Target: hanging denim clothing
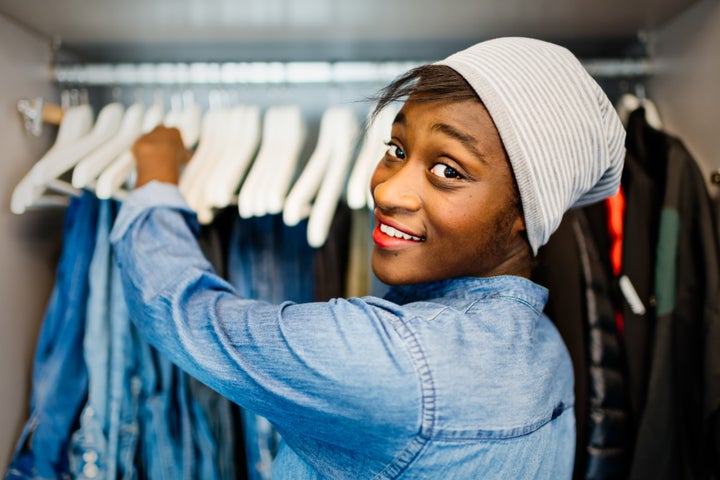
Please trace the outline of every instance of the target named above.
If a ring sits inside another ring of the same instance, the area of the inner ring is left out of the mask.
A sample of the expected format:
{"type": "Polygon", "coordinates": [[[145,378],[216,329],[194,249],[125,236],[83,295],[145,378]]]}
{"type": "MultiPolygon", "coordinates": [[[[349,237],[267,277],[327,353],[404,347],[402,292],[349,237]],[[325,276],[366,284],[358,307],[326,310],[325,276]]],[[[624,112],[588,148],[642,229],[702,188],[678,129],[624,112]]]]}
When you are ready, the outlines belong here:
{"type": "MultiPolygon", "coordinates": [[[[313,300],[313,249],[307,244],[307,220],[293,227],[285,226],[280,215],[270,215],[246,220],[238,219],[233,228],[228,256],[228,278],[243,296],[279,303],[285,300],[304,302],[313,300]]],[[[272,465],[280,443],[280,436],[267,419],[244,409],[241,413],[244,434],[249,478],[253,480],[269,480],[272,475],[272,465]]]]}
{"type": "Polygon", "coordinates": [[[51,479],[68,477],[69,466],[67,454],[68,441],[86,396],[88,379],[82,353],[88,292],[88,275],[90,256],[95,244],[98,201],[91,193],[85,193],[80,197],[72,199],[65,214],[64,233],[64,247],[57,271],[57,280],[48,304],[39,336],[34,360],[29,418],[22,431],[6,474],[5,479],[24,479],[28,478],[51,479]]]}
{"type": "MultiPolygon", "coordinates": [[[[244,452],[242,442],[238,442],[241,430],[239,423],[240,412],[237,405],[192,377],[187,378],[190,391],[190,406],[192,415],[194,435],[198,455],[196,468],[198,478],[209,479],[237,480],[238,466],[242,466],[241,472],[245,472],[244,452]]],[[[236,207],[229,207],[217,213],[212,224],[203,227],[198,241],[203,252],[219,275],[226,277],[228,245],[232,230],[238,217],[236,207]]]]}
{"type": "Polygon", "coordinates": [[[314,269],[315,301],[325,301],[335,298],[341,298],[345,293],[346,275],[350,259],[350,253],[351,211],[345,202],[340,202],[333,216],[328,238],[323,246],[314,251],[314,269]]]}
{"type": "Polygon", "coordinates": [[[120,478],[127,480],[134,480],[137,476],[135,460],[139,435],[139,399],[141,390],[137,356],[139,339],[135,327],[131,324],[124,297],[119,269],[113,257],[111,275],[110,319],[111,327],[111,349],[109,403],[108,448],[113,468],[110,472],[118,472],[109,479],[120,478]]]}
{"type": "Polygon", "coordinates": [[[193,428],[196,448],[198,453],[196,467],[197,477],[204,479],[235,479],[235,470],[232,458],[234,443],[231,429],[233,428],[229,401],[192,377],[188,377],[187,380],[190,391],[190,405],[192,417],[194,421],[193,428]],[[222,425],[216,420],[221,417],[227,421],[222,425]]]}
{"type": "MultiPolygon", "coordinates": [[[[189,377],[166,359],[158,357],[139,336],[129,317],[118,266],[115,262],[109,236],[119,205],[114,201],[99,201],[89,193],[71,203],[66,214],[64,248],[58,271],[56,286],[46,313],[37,348],[31,405],[32,414],[23,431],[7,474],[6,479],[46,478],[109,479],[219,479],[218,446],[206,415],[202,412],[188,385],[189,377]]],[[[229,466],[233,443],[228,441],[224,471],[233,473],[229,466]]],[[[217,421],[225,424],[225,440],[232,425],[232,418],[218,416],[217,421]]]]}
{"type": "Polygon", "coordinates": [[[278,302],[289,301],[301,303],[312,301],[315,295],[313,268],[313,255],[315,250],[307,243],[307,219],[292,227],[285,226],[278,215],[276,221],[279,226],[276,232],[276,237],[279,241],[280,250],[276,257],[282,268],[282,291],[278,302]]]}
{"type": "Polygon", "coordinates": [[[95,247],[89,269],[89,295],[87,303],[87,317],[83,345],[83,354],[88,374],[88,398],[80,416],[80,428],[73,433],[71,441],[70,462],[73,477],[79,479],[108,479],[108,465],[107,434],[106,430],[110,352],[110,309],[111,261],[109,235],[112,224],[110,206],[109,202],[102,202],[99,207],[95,247]]]}
{"type": "Polygon", "coordinates": [[[188,376],[188,381],[191,394],[191,410],[193,415],[196,445],[199,451],[197,468],[198,478],[207,479],[222,479],[231,480],[236,478],[235,457],[235,422],[233,416],[233,404],[227,399],[194,378],[188,376]]]}
{"type": "MultiPolygon", "coordinates": [[[[261,298],[255,296],[274,297],[273,287],[281,283],[282,277],[275,278],[275,282],[271,277],[275,272],[273,261],[274,253],[273,216],[247,219],[238,218],[232,233],[228,257],[228,278],[247,298],[261,298]]],[[[241,416],[247,462],[248,480],[270,480],[272,476],[272,463],[277,452],[278,440],[276,433],[266,419],[248,410],[242,409],[241,416]]]]}
{"type": "Polygon", "coordinates": [[[146,479],[169,480],[181,478],[179,463],[181,452],[173,440],[171,429],[174,423],[169,415],[169,407],[171,392],[163,390],[161,381],[164,371],[172,372],[172,366],[168,360],[162,357],[147,343],[141,342],[139,350],[141,369],[140,373],[142,381],[141,386],[142,396],[140,422],[142,433],[140,456],[146,479]]]}
{"type": "Polygon", "coordinates": [[[70,461],[74,477],[82,479],[116,478],[136,479],[134,461],[139,432],[138,423],[139,379],[133,374],[137,363],[135,356],[137,336],[131,329],[118,269],[113,259],[109,241],[109,233],[117,211],[117,205],[112,201],[104,201],[100,206],[95,250],[89,271],[90,291],[88,302],[88,317],[84,345],[84,356],[89,376],[89,388],[88,401],[81,416],[80,428],[73,434],[70,461]]]}
{"type": "Polygon", "coordinates": [[[84,357],[89,377],[88,400],[81,415],[80,428],[72,435],[70,461],[74,478],[93,479],[136,478],[135,455],[139,435],[138,412],[140,381],[135,372],[137,368],[136,352],[137,336],[129,320],[118,269],[114,261],[109,241],[109,234],[118,209],[115,201],[103,201],[100,206],[97,224],[96,245],[89,271],[90,293],[88,300],[88,315],[84,343],[84,357]]]}

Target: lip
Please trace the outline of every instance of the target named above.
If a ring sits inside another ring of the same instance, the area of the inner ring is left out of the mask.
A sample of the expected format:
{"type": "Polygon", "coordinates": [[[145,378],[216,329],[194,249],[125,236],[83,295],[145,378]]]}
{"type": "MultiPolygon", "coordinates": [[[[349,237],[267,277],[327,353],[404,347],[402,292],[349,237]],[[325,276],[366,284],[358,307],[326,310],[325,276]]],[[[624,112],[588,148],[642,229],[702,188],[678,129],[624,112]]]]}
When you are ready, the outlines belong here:
{"type": "Polygon", "coordinates": [[[376,221],[376,225],[373,231],[373,241],[379,248],[386,249],[398,249],[416,245],[420,243],[424,240],[424,236],[418,234],[401,225],[386,219],[376,213],[375,215],[376,221]],[[382,224],[393,228],[407,235],[421,238],[423,240],[419,241],[411,239],[407,239],[390,236],[380,230],[382,224]]]}

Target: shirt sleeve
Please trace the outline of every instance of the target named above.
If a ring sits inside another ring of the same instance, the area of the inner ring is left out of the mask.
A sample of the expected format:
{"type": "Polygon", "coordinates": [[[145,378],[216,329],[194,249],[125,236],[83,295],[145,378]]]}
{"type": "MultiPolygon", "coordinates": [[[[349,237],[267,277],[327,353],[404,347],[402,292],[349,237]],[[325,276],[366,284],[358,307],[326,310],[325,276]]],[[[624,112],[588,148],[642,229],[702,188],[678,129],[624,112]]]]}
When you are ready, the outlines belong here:
{"type": "Polygon", "coordinates": [[[288,302],[278,305],[240,298],[229,283],[217,275],[202,254],[197,242],[198,223],[176,186],[153,182],[136,190],[128,196],[116,220],[111,237],[122,273],[124,290],[132,320],[147,340],[180,367],[231,400],[268,418],[281,432],[289,430],[349,447],[355,441],[362,452],[369,449],[367,442],[380,448],[388,442],[409,439],[419,429],[420,393],[416,373],[402,336],[396,332],[388,318],[398,314],[362,299],[340,299],[321,303],[295,304],[288,302]]]}

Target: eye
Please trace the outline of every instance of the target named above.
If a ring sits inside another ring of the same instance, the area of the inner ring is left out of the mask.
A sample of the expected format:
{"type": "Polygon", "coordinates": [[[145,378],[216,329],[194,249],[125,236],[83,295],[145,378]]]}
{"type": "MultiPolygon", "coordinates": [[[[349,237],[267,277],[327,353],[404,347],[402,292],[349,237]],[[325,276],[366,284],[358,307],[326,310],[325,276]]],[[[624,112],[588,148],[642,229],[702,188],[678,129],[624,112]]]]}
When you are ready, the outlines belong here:
{"type": "Polygon", "coordinates": [[[405,159],[405,152],[396,144],[392,142],[387,142],[386,144],[388,147],[387,153],[391,156],[400,159],[405,159]]]}
{"type": "Polygon", "coordinates": [[[444,163],[435,163],[430,170],[434,175],[444,178],[449,178],[462,179],[463,177],[458,171],[444,163]]]}

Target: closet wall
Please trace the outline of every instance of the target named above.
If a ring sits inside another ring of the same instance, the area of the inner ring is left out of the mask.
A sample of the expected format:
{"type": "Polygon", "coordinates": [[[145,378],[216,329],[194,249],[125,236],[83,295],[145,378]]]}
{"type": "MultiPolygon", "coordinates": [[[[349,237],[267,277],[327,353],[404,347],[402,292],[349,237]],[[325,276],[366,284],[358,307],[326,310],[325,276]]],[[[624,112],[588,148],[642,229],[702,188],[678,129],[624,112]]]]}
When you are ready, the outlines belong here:
{"type": "Polygon", "coordinates": [[[0,144],[2,148],[2,160],[0,164],[0,435],[0,468],[4,471],[20,429],[26,417],[32,360],[37,334],[47,300],[54,281],[54,270],[60,251],[63,212],[59,210],[43,210],[16,216],[10,212],[10,198],[14,187],[46,150],[54,139],[54,128],[45,128],[41,137],[35,137],[26,132],[16,106],[19,99],[36,97],[55,98],[56,94],[49,80],[47,68],[51,52],[49,40],[17,25],[0,14],[0,126],[0,144]]]}
{"type": "MultiPolygon", "coordinates": [[[[717,128],[720,103],[720,56],[718,52],[720,45],[720,2],[713,0],[703,0],[654,32],[653,39],[654,56],[668,69],[651,80],[648,89],[660,112],[662,120],[667,130],[681,138],[704,170],[708,179],[711,171],[720,169],[720,136],[717,128]]],[[[720,191],[720,186],[709,185],[711,196],[717,196],[720,191]]]]}

